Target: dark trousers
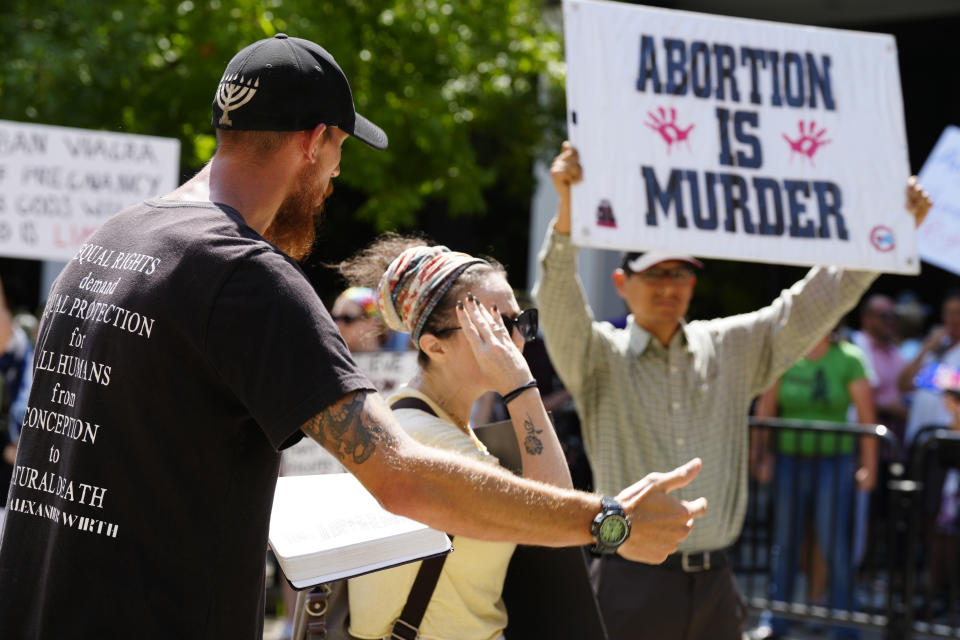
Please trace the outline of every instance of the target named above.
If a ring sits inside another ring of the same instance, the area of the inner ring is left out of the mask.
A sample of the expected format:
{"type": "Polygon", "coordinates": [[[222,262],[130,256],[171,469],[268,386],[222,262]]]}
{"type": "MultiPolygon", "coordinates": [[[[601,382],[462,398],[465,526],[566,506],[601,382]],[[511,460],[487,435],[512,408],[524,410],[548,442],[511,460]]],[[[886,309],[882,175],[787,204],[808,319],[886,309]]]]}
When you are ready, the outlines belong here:
{"type": "Polygon", "coordinates": [[[747,613],[746,605],[729,567],[693,573],[627,561],[617,556],[605,556],[594,560],[591,566],[591,582],[596,593],[610,640],[741,640],[747,613]]]}

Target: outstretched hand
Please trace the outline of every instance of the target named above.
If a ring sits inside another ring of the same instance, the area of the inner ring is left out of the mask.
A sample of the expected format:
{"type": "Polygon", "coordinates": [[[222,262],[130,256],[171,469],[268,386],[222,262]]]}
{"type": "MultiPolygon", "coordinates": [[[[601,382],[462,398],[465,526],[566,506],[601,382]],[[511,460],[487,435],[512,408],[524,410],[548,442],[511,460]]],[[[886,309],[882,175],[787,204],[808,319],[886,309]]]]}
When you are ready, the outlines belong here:
{"type": "Polygon", "coordinates": [[[906,210],[915,218],[915,226],[919,228],[933,204],[932,200],[919,183],[917,176],[911,176],[908,180],[906,191],[906,210]]]}
{"type": "Polygon", "coordinates": [[[528,365],[504,324],[496,307],[488,311],[472,294],[468,294],[465,300],[458,302],[456,312],[459,322],[482,373],[492,386],[492,390],[504,395],[533,379],[528,365]]]}
{"type": "Polygon", "coordinates": [[[652,473],[622,491],[617,497],[631,521],[631,534],[627,541],[618,549],[618,553],[627,559],[651,564],[660,564],[670,554],[677,550],[678,544],[688,536],[694,525],[694,520],[706,514],[707,500],[702,497],[692,501],[680,501],[668,495],[673,490],[686,485],[700,472],[701,460],[696,458],[668,473],[652,473]]]}

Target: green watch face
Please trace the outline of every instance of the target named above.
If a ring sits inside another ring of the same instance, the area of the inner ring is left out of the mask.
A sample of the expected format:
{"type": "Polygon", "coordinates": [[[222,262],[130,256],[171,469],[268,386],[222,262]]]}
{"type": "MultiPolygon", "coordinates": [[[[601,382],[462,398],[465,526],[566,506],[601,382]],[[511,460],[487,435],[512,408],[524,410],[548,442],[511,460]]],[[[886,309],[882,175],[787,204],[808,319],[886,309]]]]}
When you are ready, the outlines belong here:
{"type": "Polygon", "coordinates": [[[627,534],[626,524],[622,518],[618,516],[611,516],[604,519],[599,528],[599,538],[605,545],[616,545],[623,541],[627,534]]]}

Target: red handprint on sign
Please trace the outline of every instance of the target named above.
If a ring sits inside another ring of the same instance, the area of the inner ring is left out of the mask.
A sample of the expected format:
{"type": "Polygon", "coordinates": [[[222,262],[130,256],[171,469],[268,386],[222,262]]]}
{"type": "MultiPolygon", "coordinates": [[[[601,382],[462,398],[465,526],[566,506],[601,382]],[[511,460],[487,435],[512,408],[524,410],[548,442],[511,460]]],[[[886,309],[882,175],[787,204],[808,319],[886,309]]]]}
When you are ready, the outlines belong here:
{"type": "Polygon", "coordinates": [[[695,124],[690,125],[684,129],[679,128],[676,123],[676,111],[673,107],[669,109],[669,115],[663,107],[658,107],[659,118],[653,111],[648,111],[647,114],[649,121],[644,123],[648,127],[658,132],[665,141],[667,145],[667,152],[669,153],[673,144],[682,141],[686,142],[688,149],[690,148],[688,137],[695,124]]]}
{"type": "Polygon", "coordinates": [[[819,148],[831,142],[831,140],[822,138],[826,133],[825,126],[816,132],[816,122],[811,120],[806,128],[804,121],[800,120],[798,126],[800,136],[795,140],[790,139],[785,133],[782,134],[783,138],[787,141],[791,149],[791,161],[794,153],[799,153],[808,157],[813,167],[813,156],[819,148]]]}

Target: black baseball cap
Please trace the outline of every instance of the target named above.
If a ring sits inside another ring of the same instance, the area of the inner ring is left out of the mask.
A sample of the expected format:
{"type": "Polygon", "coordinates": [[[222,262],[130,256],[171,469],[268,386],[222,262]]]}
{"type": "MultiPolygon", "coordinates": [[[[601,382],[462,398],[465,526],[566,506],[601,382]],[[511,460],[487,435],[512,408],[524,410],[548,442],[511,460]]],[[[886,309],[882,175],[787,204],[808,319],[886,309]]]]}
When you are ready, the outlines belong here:
{"type": "Polygon", "coordinates": [[[703,264],[691,255],[674,253],[661,251],[651,251],[644,253],[631,252],[624,255],[621,264],[621,268],[628,273],[640,273],[659,263],[670,261],[680,261],[685,262],[697,268],[702,268],[703,264]]]}
{"type": "Polygon", "coordinates": [[[311,129],[321,123],[339,128],[376,149],[386,149],[389,140],[383,130],[356,112],[349,83],[341,68],[327,51],[313,42],[280,33],[271,38],[260,40],[246,47],[234,56],[227,66],[219,85],[213,103],[212,125],[218,128],[235,130],[296,131],[311,129]]]}

